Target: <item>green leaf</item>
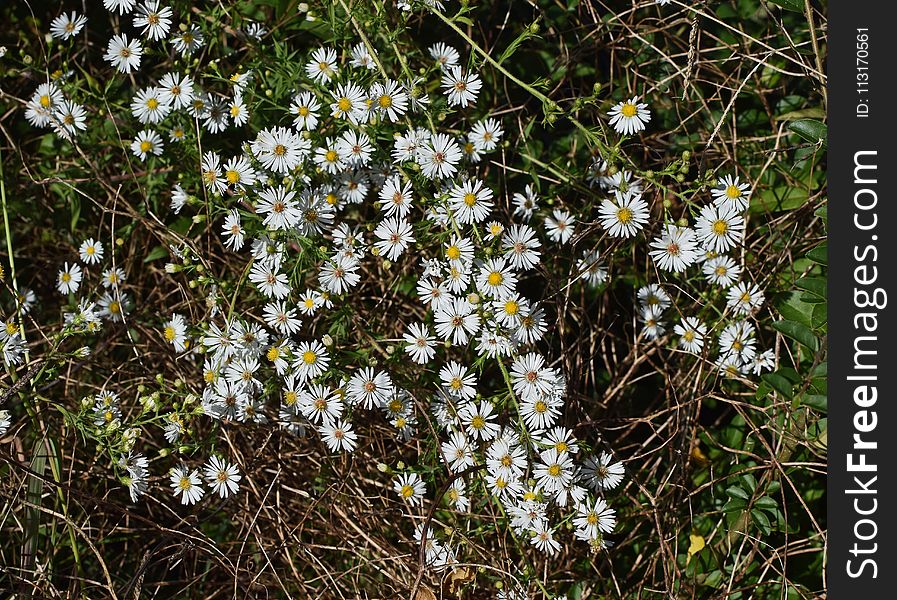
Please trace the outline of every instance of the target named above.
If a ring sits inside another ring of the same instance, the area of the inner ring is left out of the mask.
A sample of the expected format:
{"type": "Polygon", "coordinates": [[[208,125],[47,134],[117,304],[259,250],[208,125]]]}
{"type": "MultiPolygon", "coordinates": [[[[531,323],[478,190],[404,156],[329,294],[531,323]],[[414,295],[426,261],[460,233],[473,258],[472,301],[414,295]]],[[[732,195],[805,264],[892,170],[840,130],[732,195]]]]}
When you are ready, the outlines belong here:
{"type": "Polygon", "coordinates": [[[144,263],[148,263],[170,255],[168,250],[165,246],[159,245],[153,248],[146,256],[143,261],[144,263]]]}
{"type": "Polygon", "coordinates": [[[738,486],[731,486],[726,489],[726,494],[732,498],[740,498],[744,500],[750,500],[750,495],[745,490],[738,486]]]}
{"type": "Polygon", "coordinates": [[[822,412],[827,412],[827,396],[816,394],[805,394],[800,397],[801,404],[822,412]]]}
{"type": "Polygon", "coordinates": [[[825,118],[826,114],[824,110],[817,107],[809,108],[791,111],[783,114],[776,117],[776,120],[781,121],[787,121],[801,119],[821,119],[825,118]]]}
{"type": "Polygon", "coordinates": [[[799,342],[810,350],[814,352],[818,351],[818,339],[808,327],[797,322],[786,320],[782,320],[772,323],[772,327],[783,334],[799,342]]]}
{"type": "Polygon", "coordinates": [[[762,510],[775,510],[778,505],[776,501],[768,496],[763,496],[759,498],[754,502],[754,507],[762,510]]]}
{"type": "Polygon", "coordinates": [[[804,3],[800,0],[768,0],[771,2],[781,7],[781,8],[795,12],[802,13],[804,12],[804,3]]]}
{"type": "Polygon", "coordinates": [[[763,511],[759,510],[752,510],[751,513],[752,520],[764,534],[769,535],[771,532],[771,525],[770,521],[768,517],[763,511]]]}
{"type": "Polygon", "coordinates": [[[749,208],[749,212],[753,214],[762,214],[768,211],[774,212],[783,211],[789,211],[800,207],[807,202],[809,197],[806,189],[792,186],[787,186],[783,185],[772,189],[764,189],[758,194],[752,194],[749,208]]]}
{"type": "Polygon", "coordinates": [[[728,513],[739,511],[742,511],[747,508],[747,501],[743,499],[739,498],[732,498],[723,506],[722,511],[728,513]]]}
{"type": "Polygon", "coordinates": [[[789,399],[793,397],[792,386],[790,381],[778,373],[767,373],[762,376],[762,380],[767,383],[783,397],[789,399]]]}
{"type": "Polygon", "coordinates": [[[820,298],[825,299],[827,296],[827,283],[825,278],[821,277],[803,277],[795,282],[796,287],[810,292],[820,298]]]}
{"type": "Polygon", "coordinates": [[[824,147],[827,143],[827,126],[823,123],[814,119],[801,119],[789,123],[788,129],[807,141],[815,144],[821,142],[824,147]]]}
{"type": "Polygon", "coordinates": [[[827,265],[827,245],[825,243],[815,248],[814,248],[807,253],[807,257],[819,264],[823,265],[827,265]]]}

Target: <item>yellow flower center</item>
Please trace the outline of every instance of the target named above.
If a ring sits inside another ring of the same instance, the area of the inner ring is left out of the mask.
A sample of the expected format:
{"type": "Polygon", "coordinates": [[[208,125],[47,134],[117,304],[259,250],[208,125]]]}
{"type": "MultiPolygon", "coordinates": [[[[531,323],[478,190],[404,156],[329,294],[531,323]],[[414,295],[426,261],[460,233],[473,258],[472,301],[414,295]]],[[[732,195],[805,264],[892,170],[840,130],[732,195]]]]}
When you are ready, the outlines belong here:
{"type": "Polygon", "coordinates": [[[378,99],[378,103],[381,108],[387,108],[391,107],[393,102],[391,96],[383,94],[378,99]]]}
{"type": "Polygon", "coordinates": [[[518,314],[519,310],[519,305],[515,300],[510,300],[504,303],[504,309],[507,315],[514,315],[518,314]]]}
{"type": "Polygon", "coordinates": [[[277,360],[280,356],[280,348],[276,347],[271,347],[268,351],[266,355],[269,361],[273,362],[277,360]]]}
{"type": "Polygon", "coordinates": [[[66,272],[61,275],[61,280],[65,283],[66,283],[70,282],[72,278],[70,274],[66,272]]]}
{"type": "Polygon", "coordinates": [[[180,478],[178,485],[180,489],[185,491],[191,489],[192,485],[191,480],[185,476],[180,478]]]}
{"type": "Polygon", "coordinates": [[[471,207],[476,203],[477,199],[476,195],[472,193],[466,193],[463,198],[463,202],[469,207],[471,207]]]}
{"type": "Polygon", "coordinates": [[[338,107],[341,112],[348,112],[352,107],[352,101],[345,97],[341,97],[337,103],[338,107]]]}
{"type": "Polygon", "coordinates": [[[284,397],[284,401],[289,407],[295,404],[298,398],[298,394],[294,391],[290,390],[285,393],[284,397]]]}
{"type": "Polygon", "coordinates": [[[225,172],[228,184],[237,184],[240,180],[240,175],[238,171],[233,170],[229,170],[225,172]]]}
{"type": "Polygon", "coordinates": [[[471,425],[475,430],[479,430],[484,428],[486,423],[485,419],[482,416],[478,415],[471,420],[471,425]]]}
{"type": "Polygon", "coordinates": [[[637,115],[637,108],[634,104],[626,102],[621,108],[621,112],[624,117],[631,118],[637,115]]]}
{"type": "Polygon", "coordinates": [[[51,100],[49,95],[42,95],[39,100],[40,105],[44,108],[48,108],[51,104],[51,100]]]}
{"type": "Polygon", "coordinates": [[[305,364],[310,365],[315,363],[317,359],[317,355],[313,352],[308,350],[303,353],[302,357],[305,364]]]}
{"type": "Polygon", "coordinates": [[[150,97],[152,98],[147,99],[146,104],[147,108],[151,110],[155,110],[158,108],[159,104],[158,100],[155,98],[150,97]]]}
{"type": "Polygon", "coordinates": [[[491,272],[488,276],[487,280],[489,285],[494,287],[500,285],[503,281],[503,275],[498,272],[491,272]]]}
{"type": "Polygon", "coordinates": [[[153,143],[147,140],[145,140],[140,143],[140,149],[142,153],[146,153],[151,151],[153,147],[153,143]]]}
{"type": "Polygon", "coordinates": [[[338,153],[334,150],[328,150],[325,155],[325,160],[329,162],[334,162],[336,161],[338,157],[338,153]]]}
{"type": "Polygon", "coordinates": [[[548,472],[550,476],[554,477],[558,477],[561,473],[561,468],[558,464],[554,464],[549,467],[548,472]]]}
{"type": "Polygon", "coordinates": [[[167,342],[171,342],[176,338],[176,332],[174,328],[170,326],[166,326],[163,334],[167,342]]]}
{"type": "Polygon", "coordinates": [[[304,106],[300,106],[297,110],[298,115],[302,117],[306,117],[310,114],[310,110],[308,107],[304,106]]]}
{"type": "Polygon", "coordinates": [[[457,246],[453,245],[449,246],[446,252],[447,255],[450,260],[458,260],[461,255],[460,249],[457,246]]]}
{"type": "Polygon", "coordinates": [[[538,413],[543,413],[547,411],[548,407],[547,403],[541,400],[540,400],[536,402],[534,406],[534,410],[538,413]]]}
{"type": "Polygon", "coordinates": [[[728,230],[728,223],[724,220],[721,219],[714,222],[712,228],[714,234],[719,235],[724,235],[728,230]]]}
{"type": "Polygon", "coordinates": [[[731,185],[726,188],[725,194],[728,198],[733,199],[739,198],[741,195],[741,191],[736,185],[731,185]]]}
{"type": "Polygon", "coordinates": [[[618,210],[616,215],[619,222],[623,224],[628,224],[632,219],[633,215],[632,210],[626,207],[623,207],[618,210]]]}

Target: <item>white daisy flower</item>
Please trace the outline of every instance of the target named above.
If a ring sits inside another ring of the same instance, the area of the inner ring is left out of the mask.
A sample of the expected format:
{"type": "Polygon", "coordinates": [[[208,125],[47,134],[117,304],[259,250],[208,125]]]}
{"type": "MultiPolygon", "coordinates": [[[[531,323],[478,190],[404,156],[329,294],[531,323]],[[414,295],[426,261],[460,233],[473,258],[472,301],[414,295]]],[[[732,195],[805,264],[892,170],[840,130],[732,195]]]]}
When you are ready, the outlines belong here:
{"type": "Polygon", "coordinates": [[[487,400],[481,400],[478,406],[474,401],[468,401],[462,406],[458,412],[458,417],[466,429],[468,434],[474,439],[486,442],[495,438],[499,431],[499,425],[495,422],[496,416],[493,404],[487,400]]]}
{"type": "Polygon", "coordinates": [[[417,158],[424,176],[430,179],[443,179],[453,176],[457,170],[456,166],[460,160],[462,155],[461,149],[457,142],[448,135],[440,133],[433,135],[430,139],[423,141],[417,149],[417,158]]]}
{"type": "Polygon", "coordinates": [[[435,339],[431,334],[426,324],[420,323],[412,323],[408,328],[408,332],[403,335],[403,338],[407,344],[404,349],[414,362],[420,364],[427,364],[432,360],[436,352],[434,347],[435,343],[435,339]]]}
{"type": "Polygon", "coordinates": [[[388,80],[384,83],[375,83],[371,88],[369,95],[372,100],[371,109],[384,116],[392,122],[398,122],[408,109],[408,96],[401,84],[393,80],[388,80]]]}
{"type": "Polygon", "coordinates": [[[430,55],[441,69],[445,70],[459,65],[460,55],[456,49],[444,43],[437,43],[430,47],[428,51],[430,55]]]}
{"type": "Polygon", "coordinates": [[[57,275],[57,289],[62,294],[68,294],[76,292],[82,279],[82,272],[81,268],[77,263],[73,263],[70,267],[67,261],[57,275]]]}
{"type": "Polygon", "coordinates": [[[375,59],[368,48],[363,42],[360,42],[352,48],[351,53],[352,58],[350,62],[351,66],[361,68],[365,68],[369,70],[377,70],[377,65],[375,59]]]}
{"type": "Polygon", "coordinates": [[[744,218],[737,212],[733,206],[719,206],[712,204],[703,207],[696,222],[696,232],[698,240],[706,250],[719,253],[725,252],[737,246],[744,231],[745,225],[744,218]]]}
{"type": "Polygon", "coordinates": [[[363,120],[368,107],[365,105],[366,95],[363,89],[359,86],[352,82],[342,84],[338,84],[335,90],[331,93],[333,101],[330,105],[332,116],[337,118],[349,120],[353,125],[363,120]]]}
{"type": "Polygon", "coordinates": [[[477,289],[487,296],[494,299],[502,299],[508,297],[516,291],[517,277],[515,273],[507,266],[503,258],[491,258],[480,267],[476,280],[477,289]]]}
{"type": "Polygon", "coordinates": [[[275,127],[261,130],[251,145],[252,152],[265,169],[269,169],[277,173],[285,174],[297,167],[310,150],[310,142],[301,138],[295,133],[284,127],[275,127]]]}
{"type": "Polygon", "coordinates": [[[514,215],[520,216],[525,220],[529,220],[534,212],[538,209],[538,197],[530,184],[527,184],[523,193],[515,192],[512,197],[512,201],[515,205],[514,215]]]}
{"type": "Polygon", "coordinates": [[[704,342],[704,338],[707,332],[707,326],[700,322],[699,318],[693,317],[683,317],[680,323],[674,325],[674,332],[680,336],[678,344],[686,351],[695,354],[699,354],[702,350],[704,342]]]}
{"type": "Polygon", "coordinates": [[[449,106],[460,106],[465,108],[469,105],[475,103],[478,94],[482,86],[482,82],[477,74],[473,73],[464,73],[460,66],[453,66],[443,70],[442,80],[441,84],[448,99],[449,106]]]}
{"type": "Polygon", "coordinates": [[[639,97],[635,96],[628,100],[619,103],[612,108],[609,113],[610,123],[618,133],[625,135],[630,135],[638,132],[644,130],[646,125],[651,120],[651,114],[647,107],[647,104],[638,102],[639,97]]]}
{"type": "Polygon", "coordinates": [[[162,98],[162,88],[151,86],[139,92],[133,99],[130,106],[133,116],[139,120],[141,124],[155,124],[160,123],[169,113],[172,107],[162,98]]]}
{"type": "Polygon", "coordinates": [[[78,130],[82,131],[86,129],[86,111],[82,106],[64,98],[53,110],[52,119],[54,130],[62,137],[66,139],[72,139],[78,130]]]}
{"type": "Polygon", "coordinates": [[[456,220],[461,224],[467,225],[482,222],[487,218],[493,206],[492,201],[493,191],[478,179],[464,181],[461,185],[455,184],[452,189],[449,196],[449,207],[454,214],[456,220]]]}
{"type": "Polygon", "coordinates": [[[102,260],[104,253],[104,249],[102,243],[91,238],[88,238],[81,243],[79,250],[79,258],[87,265],[97,264],[102,260]]]}
{"type": "Polygon", "coordinates": [[[415,240],[410,223],[403,219],[394,217],[383,220],[374,231],[374,236],[379,239],[374,245],[381,255],[392,261],[396,261],[415,240]]]}
{"type": "Polygon", "coordinates": [[[417,473],[403,473],[398,476],[397,480],[393,483],[393,488],[400,497],[411,506],[416,506],[421,504],[426,491],[426,486],[417,473]]]}
{"type": "Polygon", "coordinates": [[[170,476],[170,485],[173,489],[175,497],[180,496],[182,505],[194,504],[200,500],[204,493],[201,482],[200,476],[197,470],[189,470],[184,464],[172,469],[170,476]]]}
{"type": "Polygon", "coordinates": [[[332,422],[326,422],[319,426],[318,430],[328,448],[333,452],[343,451],[352,452],[358,445],[357,438],[357,434],[354,432],[350,423],[341,419],[338,419],[332,422]]]}
{"type": "Polygon", "coordinates": [[[300,130],[314,131],[318,123],[318,115],[321,105],[312,92],[304,91],[295,95],[289,109],[291,114],[294,115],[294,127],[300,130]]]}
{"type": "Polygon", "coordinates": [[[132,11],[138,0],[103,0],[103,4],[106,9],[111,12],[118,11],[119,15],[123,15],[132,11]]]}
{"type": "Polygon", "coordinates": [[[452,396],[468,400],[473,399],[476,395],[476,378],[474,373],[470,372],[468,368],[455,361],[451,361],[442,368],[439,373],[442,384],[447,392],[452,396]]]}
{"type": "Polygon", "coordinates": [[[542,246],[536,235],[535,230],[527,225],[515,224],[505,233],[502,239],[502,247],[505,257],[515,269],[522,270],[530,269],[540,262],[540,252],[536,249],[542,246]]]}
{"type": "Polygon", "coordinates": [[[718,206],[728,206],[733,208],[737,211],[742,211],[748,208],[751,191],[750,183],[741,183],[738,176],[727,175],[718,179],[717,185],[718,187],[711,192],[714,204],[718,206]]]}
{"type": "Polygon", "coordinates": [[[295,193],[279,185],[277,188],[267,188],[259,192],[259,201],[256,206],[256,212],[264,216],[263,225],[272,230],[285,230],[293,227],[300,221],[301,213],[297,203],[293,200],[295,193]]]}
{"type": "Polygon", "coordinates": [[[662,234],[650,243],[651,250],[648,252],[660,268],[667,271],[684,272],[697,258],[695,235],[692,229],[671,224],[666,224],[662,234]]]}
{"type": "Polygon", "coordinates": [[[607,230],[609,235],[616,237],[628,238],[636,235],[648,222],[649,214],[647,202],[642,199],[641,194],[630,192],[622,192],[614,190],[615,201],[608,199],[602,201],[599,211],[599,216],[602,226],[607,230]]]}
{"type": "Polygon", "coordinates": [[[87,17],[83,15],[79,15],[74,11],[69,14],[63,13],[57,17],[51,22],[50,31],[52,36],[60,39],[67,40],[77,35],[83,28],[87,21],[87,17]]]}
{"type": "Polygon", "coordinates": [[[204,37],[201,31],[198,27],[194,26],[187,30],[176,33],[171,40],[176,51],[185,56],[195,53],[204,44],[204,37]]]}
{"type": "Polygon", "coordinates": [[[335,49],[322,47],[315,50],[312,55],[306,66],[306,72],[313,81],[320,83],[326,83],[333,79],[339,71],[337,64],[337,55],[335,49]]]}
{"type": "Polygon", "coordinates": [[[640,288],[637,292],[637,300],[641,307],[646,308],[653,307],[662,311],[667,309],[671,304],[671,299],[668,293],[658,284],[649,284],[640,288]]]}
{"type": "Polygon", "coordinates": [[[624,475],[624,469],[622,463],[613,461],[613,457],[608,452],[603,452],[598,456],[590,456],[583,462],[582,469],[582,478],[586,485],[597,492],[610,490],[615,488],[622,482],[624,475]]]}
{"type": "Polygon", "coordinates": [[[120,34],[112,37],[108,43],[106,52],[104,59],[116,67],[119,72],[126,73],[139,69],[142,55],[142,48],[136,38],[130,41],[125,34],[120,34]]]}
{"type": "Polygon", "coordinates": [[[135,28],[139,28],[146,37],[151,40],[159,40],[164,38],[168,35],[171,25],[172,9],[168,7],[159,8],[159,0],[146,0],[143,5],[139,7],[133,21],[135,28]]]}
{"type": "Polygon", "coordinates": [[[718,256],[705,262],[702,268],[702,270],[708,282],[725,287],[729,287],[738,280],[742,271],[740,266],[731,257],[725,256],[718,256]]]}
{"type": "Polygon", "coordinates": [[[500,123],[495,118],[488,118],[475,124],[469,138],[474,144],[478,151],[485,152],[489,152],[495,149],[503,133],[500,123]]]}
{"type": "Polygon", "coordinates": [[[731,287],[728,291],[727,296],[727,305],[734,310],[736,314],[748,315],[760,309],[764,302],[765,296],[761,289],[755,284],[751,284],[748,282],[739,282],[731,287]]]}
{"type": "Polygon", "coordinates": [[[155,131],[149,130],[142,130],[131,143],[130,148],[133,154],[142,160],[146,160],[149,155],[161,155],[164,149],[164,145],[161,137],[155,131]]]}
{"type": "Polygon", "coordinates": [[[605,262],[597,250],[586,250],[577,263],[576,272],[579,278],[585,280],[587,284],[593,287],[597,286],[607,281],[608,273],[605,262]]]}
{"type": "Polygon", "coordinates": [[[221,498],[225,498],[236,493],[239,488],[238,482],[242,478],[236,465],[232,464],[217,456],[211,456],[204,468],[205,478],[213,493],[218,493],[221,498]]]}
{"type": "Polygon", "coordinates": [[[547,234],[552,241],[562,244],[566,244],[571,239],[575,232],[575,227],[576,219],[568,211],[560,209],[553,209],[552,216],[546,216],[544,219],[544,226],[547,234]]]}

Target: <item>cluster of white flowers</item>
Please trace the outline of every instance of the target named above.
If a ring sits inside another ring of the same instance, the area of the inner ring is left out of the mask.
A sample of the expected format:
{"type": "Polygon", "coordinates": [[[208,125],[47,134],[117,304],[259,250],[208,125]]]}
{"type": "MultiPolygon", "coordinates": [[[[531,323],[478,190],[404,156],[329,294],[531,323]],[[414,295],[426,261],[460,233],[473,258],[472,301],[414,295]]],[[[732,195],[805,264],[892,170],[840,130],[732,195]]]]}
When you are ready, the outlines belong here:
{"type": "MultiPolygon", "coordinates": [[[[381,413],[401,441],[417,436],[423,409],[440,436],[433,444],[451,481],[446,500],[458,513],[467,513],[485,498],[501,504],[510,528],[548,556],[561,550],[560,523],[572,523],[575,538],[595,549],[606,548],[618,521],[607,494],[622,483],[625,468],[610,452],[595,449],[603,441],[579,439],[565,423],[566,379],[556,360],[539,349],[552,324],[539,300],[525,296],[523,282],[541,279],[544,255],[574,242],[578,224],[594,218],[553,202],[547,210],[532,184],[512,192],[509,207],[491,182],[485,159],[505,144],[502,123],[476,105],[484,83],[477,72],[463,67],[460,51],[442,42],[429,48],[430,63],[415,66],[416,79],[393,79],[368,41],[343,49],[321,47],[309,52],[303,75],[288,98],[267,98],[269,122],[253,119],[265,73],[237,70],[221,92],[196,63],[169,71],[135,93],[130,104],[133,155],[144,161],[181,156],[170,144],[201,144],[200,165],[171,188],[171,212],[176,215],[203,196],[223,247],[243,258],[245,269],[221,276],[237,293],[223,302],[212,276],[207,276],[209,314],[195,318],[169,313],[160,335],[180,360],[202,371],[200,411],[174,408],[164,416],[163,434],[172,446],[184,442],[192,419],[277,427],[297,436],[316,434],[327,453],[347,453],[369,445],[365,432],[370,413],[381,413]],[[322,327],[335,312],[365,310],[359,290],[371,276],[402,280],[416,310],[386,319],[392,331],[369,331],[358,321],[358,336],[331,336],[322,327]],[[401,351],[380,347],[401,323],[401,351]],[[236,153],[227,153],[224,132],[243,141],[236,153]]],[[[636,291],[644,343],[665,339],[668,311],[681,315],[673,330],[683,351],[703,357],[712,330],[696,316],[685,315],[663,285],[684,280],[696,265],[710,287],[723,289],[730,322],[719,325],[717,365],[727,374],[758,373],[774,364],[772,351],[758,351],[753,318],[765,296],[734,257],[744,240],[750,186],[731,176],[723,177],[691,227],[686,220],[656,219],[639,178],[600,159],[589,169],[589,181],[600,189],[599,222],[606,237],[643,244],[660,278],[636,291]]],[[[174,14],[155,0],[103,0],[107,10],[130,16],[139,34],[115,33],[104,57],[124,78],[149,71],[147,46],[169,43],[179,56],[192,56],[205,42],[200,28],[184,24],[170,37],[174,14]]],[[[131,299],[121,289],[127,275],[113,265],[101,273],[102,294],[93,299],[81,286],[107,255],[102,242],[87,238],[79,248],[80,263],[67,261],[58,272],[57,288],[78,310],[65,314],[72,331],[96,332],[104,319],[125,319],[131,299]]],[[[202,468],[182,462],[170,469],[170,487],[183,505],[201,501],[207,486],[222,498],[239,491],[238,467],[215,453],[202,468]]],[[[85,128],[86,110],[67,99],[55,82],[40,85],[25,109],[28,120],[37,127],[53,126],[67,140],[85,128]]],[[[401,466],[390,483],[396,497],[413,513],[445,499],[431,496],[422,469],[401,466]]],[[[593,287],[607,285],[614,257],[601,255],[595,243],[561,277],[593,287]]],[[[149,460],[130,451],[139,436],[135,430],[117,465],[134,501],[149,488],[149,460]]],[[[646,104],[633,97],[610,110],[610,125],[626,137],[643,131],[652,118],[646,104]]],[[[422,525],[415,533],[432,567],[456,562],[458,552],[422,525]]],[[[94,398],[91,417],[96,428],[122,427],[118,396],[105,392],[94,398]]],[[[65,42],[80,32],[87,20],[72,12],[53,21],[52,34],[65,42]]],[[[18,361],[22,345],[9,325],[2,337],[6,362],[18,361]]],[[[165,270],[175,277],[196,262],[185,245],[165,270]]],[[[242,36],[257,43],[266,32],[260,24],[250,24],[242,36]]],[[[27,292],[19,301],[25,311],[35,300],[27,292]]]]}

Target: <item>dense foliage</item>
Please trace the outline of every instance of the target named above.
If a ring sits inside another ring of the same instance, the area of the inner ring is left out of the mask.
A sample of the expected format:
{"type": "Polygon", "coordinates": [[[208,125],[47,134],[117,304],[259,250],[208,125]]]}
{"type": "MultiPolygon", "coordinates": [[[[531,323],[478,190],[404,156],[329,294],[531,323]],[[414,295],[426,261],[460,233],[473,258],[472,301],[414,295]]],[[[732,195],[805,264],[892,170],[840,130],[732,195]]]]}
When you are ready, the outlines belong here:
{"type": "Polygon", "coordinates": [[[825,6],[795,0],[631,3],[572,0],[402,2],[255,0],[219,2],[100,0],[60,7],[22,1],[0,8],[0,193],[4,222],[0,400],[0,588],[38,597],[198,597],[536,598],[639,597],[812,598],[824,593],[826,414],[825,6]]]}

